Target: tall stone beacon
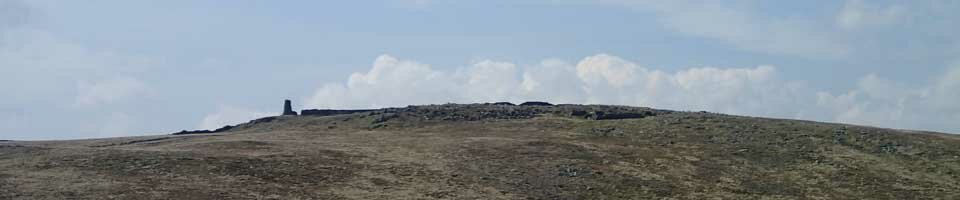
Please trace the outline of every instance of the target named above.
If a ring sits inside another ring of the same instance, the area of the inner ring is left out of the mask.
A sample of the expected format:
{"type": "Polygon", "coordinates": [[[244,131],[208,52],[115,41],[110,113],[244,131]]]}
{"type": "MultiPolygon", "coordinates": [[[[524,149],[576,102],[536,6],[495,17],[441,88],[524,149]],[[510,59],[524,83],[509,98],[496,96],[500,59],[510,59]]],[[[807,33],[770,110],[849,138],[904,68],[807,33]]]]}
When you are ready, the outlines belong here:
{"type": "Polygon", "coordinates": [[[297,112],[293,111],[292,108],[291,101],[289,100],[285,100],[284,103],[283,114],[281,115],[297,115],[297,112]]]}

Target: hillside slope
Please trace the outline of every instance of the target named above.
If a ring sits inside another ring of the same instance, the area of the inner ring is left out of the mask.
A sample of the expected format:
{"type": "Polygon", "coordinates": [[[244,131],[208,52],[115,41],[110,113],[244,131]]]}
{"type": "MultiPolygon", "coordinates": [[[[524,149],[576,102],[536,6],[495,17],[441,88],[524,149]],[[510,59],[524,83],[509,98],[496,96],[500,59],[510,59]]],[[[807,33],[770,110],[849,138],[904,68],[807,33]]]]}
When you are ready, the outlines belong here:
{"type": "Polygon", "coordinates": [[[328,116],[280,116],[256,120],[219,133],[60,141],[0,141],[0,199],[427,199],[960,199],[960,136],[906,131],[804,121],[757,118],[698,112],[678,112],[635,107],[566,105],[552,106],[521,106],[481,104],[459,105],[450,104],[373,110],[368,112],[328,116]]]}

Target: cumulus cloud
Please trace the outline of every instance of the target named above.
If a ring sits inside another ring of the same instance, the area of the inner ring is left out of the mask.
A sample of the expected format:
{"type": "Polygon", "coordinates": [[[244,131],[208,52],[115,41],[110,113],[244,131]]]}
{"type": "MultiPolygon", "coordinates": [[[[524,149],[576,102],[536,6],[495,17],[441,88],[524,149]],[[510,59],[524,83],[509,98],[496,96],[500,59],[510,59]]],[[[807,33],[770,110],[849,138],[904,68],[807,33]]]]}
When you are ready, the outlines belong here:
{"type": "Polygon", "coordinates": [[[693,68],[672,73],[643,67],[635,63],[612,55],[600,54],[584,58],[575,65],[556,59],[548,59],[537,65],[519,67],[511,63],[486,60],[448,72],[435,70],[420,62],[400,60],[388,55],[379,56],[368,72],[352,74],[345,84],[330,83],[323,86],[307,100],[308,106],[327,108],[399,106],[428,103],[545,100],[569,103],[621,104],[651,106],[679,109],[701,109],[740,113],[782,114],[779,109],[768,109],[763,105],[780,105],[793,103],[794,95],[807,89],[800,84],[778,79],[776,69],[770,66],[761,66],[753,68],[723,68],[707,67],[693,68]]]}
{"type": "Polygon", "coordinates": [[[216,112],[206,115],[197,127],[199,129],[213,130],[228,125],[233,125],[249,121],[250,120],[270,116],[278,115],[279,113],[257,111],[249,109],[230,106],[221,105],[216,112]]]}
{"type": "Polygon", "coordinates": [[[456,94],[456,87],[450,74],[434,70],[428,65],[412,61],[400,60],[388,55],[382,55],[375,60],[371,69],[364,73],[355,73],[350,76],[345,85],[333,83],[323,86],[307,101],[310,106],[317,107],[347,108],[354,107],[377,107],[396,106],[426,102],[440,102],[456,100],[452,95],[456,94]],[[382,97],[390,97],[389,101],[385,101],[382,97]]]}
{"type": "Polygon", "coordinates": [[[950,69],[942,75],[933,79],[929,84],[919,86],[909,87],[901,83],[879,77],[875,75],[867,75],[859,80],[857,88],[844,94],[834,95],[826,93],[819,93],[818,104],[828,108],[827,112],[834,113],[832,121],[890,127],[918,129],[930,129],[956,132],[960,131],[960,126],[956,122],[960,121],[960,78],[960,66],[950,69]]]}
{"type": "Polygon", "coordinates": [[[305,101],[308,107],[321,108],[371,108],[420,104],[457,103],[540,100],[562,103],[615,104],[682,110],[703,110],[733,114],[843,122],[899,128],[930,129],[945,131],[958,131],[959,126],[951,124],[960,118],[960,80],[960,68],[951,71],[927,86],[913,88],[875,75],[867,75],[860,79],[855,90],[836,95],[811,88],[802,81],[784,80],[774,66],[761,66],[740,68],[696,67],[671,72],[650,68],[613,55],[599,54],[586,57],[574,64],[557,59],[548,59],[538,64],[527,66],[518,66],[512,63],[486,60],[449,71],[437,70],[419,62],[399,59],[388,55],[378,57],[369,71],[355,73],[348,78],[345,84],[331,83],[324,85],[305,101]]]}
{"type": "Polygon", "coordinates": [[[108,104],[129,99],[147,92],[147,86],[142,82],[137,79],[129,77],[119,77],[100,81],[93,82],[89,81],[80,81],[77,86],[78,92],[76,99],[76,103],[82,105],[89,105],[108,104]]]}
{"type": "Polygon", "coordinates": [[[586,98],[583,94],[583,88],[574,66],[559,59],[549,59],[542,61],[539,65],[529,66],[523,71],[522,78],[520,85],[520,96],[525,99],[514,98],[517,100],[548,100],[560,102],[585,102],[586,98]]]}
{"type": "Polygon", "coordinates": [[[600,84],[604,83],[614,87],[623,87],[624,85],[631,84],[634,79],[634,73],[639,67],[632,63],[616,57],[604,54],[599,54],[601,55],[591,56],[586,58],[577,64],[576,68],[578,77],[582,80],[591,84],[600,84]]]}
{"type": "Polygon", "coordinates": [[[476,63],[471,67],[457,75],[462,76],[466,79],[462,89],[463,99],[482,101],[494,101],[502,99],[506,99],[518,95],[516,94],[520,81],[517,75],[516,65],[511,63],[503,62],[496,62],[487,60],[476,63]]]}

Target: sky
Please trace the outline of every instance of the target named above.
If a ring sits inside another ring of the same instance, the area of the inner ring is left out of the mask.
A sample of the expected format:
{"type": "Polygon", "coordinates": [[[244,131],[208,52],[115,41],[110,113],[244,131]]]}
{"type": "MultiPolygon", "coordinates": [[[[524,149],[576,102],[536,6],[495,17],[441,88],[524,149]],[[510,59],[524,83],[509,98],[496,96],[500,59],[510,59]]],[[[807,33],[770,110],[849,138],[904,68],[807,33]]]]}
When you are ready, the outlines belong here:
{"type": "Polygon", "coordinates": [[[610,104],[845,123],[891,128],[960,133],[960,12],[959,1],[825,0],[801,1],[748,1],[542,0],[513,1],[389,0],[380,1],[148,0],[0,0],[0,140],[49,140],[166,134],[182,130],[211,129],[281,113],[283,99],[293,99],[295,109],[320,108],[372,108],[451,103],[547,101],[555,103],[610,104]]]}

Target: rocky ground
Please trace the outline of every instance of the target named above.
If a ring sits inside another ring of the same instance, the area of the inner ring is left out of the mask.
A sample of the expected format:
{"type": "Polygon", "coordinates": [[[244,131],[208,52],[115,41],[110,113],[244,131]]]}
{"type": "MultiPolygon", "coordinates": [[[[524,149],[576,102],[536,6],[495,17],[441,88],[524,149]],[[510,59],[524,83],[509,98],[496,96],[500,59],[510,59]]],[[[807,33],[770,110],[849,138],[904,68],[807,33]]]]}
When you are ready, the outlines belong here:
{"type": "Polygon", "coordinates": [[[0,141],[0,199],[960,199],[960,136],[803,121],[746,117],[700,112],[679,112],[636,107],[563,105],[551,106],[521,106],[482,104],[456,105],[452,104],[383,109],[334,116],[282,116],[259,119],[216,133],[60,141],[0,141]]]}

